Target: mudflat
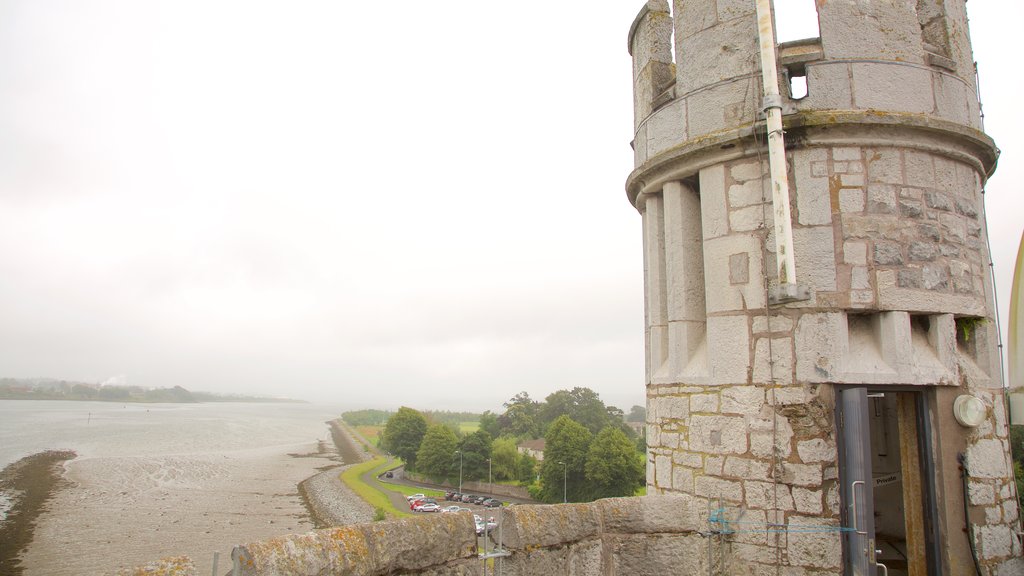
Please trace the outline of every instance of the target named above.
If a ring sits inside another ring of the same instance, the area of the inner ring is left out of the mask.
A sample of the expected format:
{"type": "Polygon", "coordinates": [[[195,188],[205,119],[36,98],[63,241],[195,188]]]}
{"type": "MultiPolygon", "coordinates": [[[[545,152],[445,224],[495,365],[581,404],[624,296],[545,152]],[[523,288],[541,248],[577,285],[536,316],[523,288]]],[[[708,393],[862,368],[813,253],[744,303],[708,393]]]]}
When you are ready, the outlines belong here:
{"type": "Polygon", "coordinates": [[[297,484],[324,469],[340,465],[335,448],[321,441],[300,445],[199,454],[91,458],[68,460],[74,453],[39,453],[9,466],[2,475],[19,486],[33,486],[9,512],[0,543],[0,550],[21,551],[16,558],[2,559],[1,574],[54,575],[108,574],[164,557],[188,555],[194,560],[198,573],[211,573],[214,552],[220,552],[218,574],[230,570],[230,551],[235,545],[313,529],[313,524],[298,493],[297,484]]]}

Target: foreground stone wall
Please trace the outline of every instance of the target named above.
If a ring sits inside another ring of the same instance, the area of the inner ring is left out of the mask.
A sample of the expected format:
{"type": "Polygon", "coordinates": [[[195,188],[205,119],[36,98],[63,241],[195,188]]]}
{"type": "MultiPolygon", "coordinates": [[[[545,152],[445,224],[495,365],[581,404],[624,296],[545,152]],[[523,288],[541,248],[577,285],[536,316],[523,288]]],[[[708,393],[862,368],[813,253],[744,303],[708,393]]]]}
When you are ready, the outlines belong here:
{"type": "MultiPolygon", "coordinates": [[[[715,534],[718,524],[708,522],[709,512],[693,498],[677,495],[608,499],[586,504],[512,506],[501,510],[500,528],[488,544],[489,551],[501,543],[507,555],[491,559],[486,573],[513,576],[552,574],[572,576],[662,576],[669,573],[701,574],[718,565],[724,556],[743,552],[740,535],[715,534]]],[[[470,514],[441,514],[321,530],[237,546],[232,554],[239,576],[287,576],[306,575],[331,576],[474,576],[484,574],[485,561],[478,554],[474,523],[470,514]]],[[[172,558],[123,573],[141,576],[192,576],[196,572],[188,558],[172,558]]]]}

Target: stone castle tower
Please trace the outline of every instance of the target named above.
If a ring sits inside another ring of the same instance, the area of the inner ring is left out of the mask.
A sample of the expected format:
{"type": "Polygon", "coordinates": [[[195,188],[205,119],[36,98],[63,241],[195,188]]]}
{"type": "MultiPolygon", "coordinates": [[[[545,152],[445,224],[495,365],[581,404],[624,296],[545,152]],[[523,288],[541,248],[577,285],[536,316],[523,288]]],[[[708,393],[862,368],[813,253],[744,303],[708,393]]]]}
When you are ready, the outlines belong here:
{"type": "Polygon", "coordinates": [[[649,0],[628,33],[634,82],[635,167],[626,184],[629,200],[643,217],[646,320],[649,493],[682,493],[707,502],[710,527],[723,535],[723,574],[885,574],[951,574],[1023,574],[1021,526],[1010,461],[1006,408],[996,347],[982,186],[997,164],[998,149],[982,130],[964,0],[816,0],[819,37],[777,45],[768,35],[781,92],[777,97],[764,90],[756,0],[673,0],[649,0]],[[779,134],[764,119],[780,110],[785,133],[781,184],[773,184],[769,140],[779,134]],[[805,82],[806,94],[790,91],[805,82]]]}

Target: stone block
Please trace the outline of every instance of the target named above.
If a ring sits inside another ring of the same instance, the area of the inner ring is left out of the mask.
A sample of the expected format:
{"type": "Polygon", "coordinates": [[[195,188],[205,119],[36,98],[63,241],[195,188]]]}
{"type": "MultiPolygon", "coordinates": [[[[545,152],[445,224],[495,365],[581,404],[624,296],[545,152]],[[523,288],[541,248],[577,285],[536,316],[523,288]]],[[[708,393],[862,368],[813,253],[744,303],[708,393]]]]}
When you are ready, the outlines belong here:
{"type": "Polygon", "coordinates": [[[657,454],[654,458],[654,481],[657,486],[662,487],[666,487],[671,486],[673,465],[671,456],[657,454]]]}
{"type": "Polygon", "coordinates": [[[907,251],[908,260],[912,262],[929,262],[935,260],[939,253],[939,249],[937,245],[931,242],[922,242],[918,241],[910,244],[907,251]]]}
{"type": "Polygon", "coordinates": [[[716,352],[709,357],[712,383],[725,384],[737,384],[746,383],[750,354],[749,331],[746,314],[733,316],[716,316],[708,318],[708,348],[716,352]]]}
{"type": "Polygon", "coordinates": [[[729,256],[729,278],[730,284],[745,284],[749,282],[750,276],[749,253],[743,253],[734,254],[729,256]]]}
{"type": "Polygon", "coordinates": [[[759,230],[767,227],[772,224],[766,219],[772,210],[761,205],[755,205],[732,210],[729,213],[729,227],[732,232],[747,232],[759,230]]]}
{"type": "Polygon", "coordinates": [[[673,453],[673,462],[692,468],[696,468],[703,469],[703,464],[704,456],[698,453],[686,451],[677,451],[673,453]]]}
{"type": "MultiPolygon", "coordinates": [[[[880,62],[878,63],[857,63],[851,64],[853,83],[854,106],[859,109],[883,110],[896,112],[923,113],[931,112],[934,108],[934,101],[930,73],[921,69],[880,62]]],[[[914,182],[908,174],[908,181],[914,182]]]]}
{"type": "Polygon", "coordinates": [[[687,397],[683,396],[670,396],[666,397],[655,397],[649,398],[648,403],[649,414],[648,419],[653,422],[669,419],[675,420],[688,418],[689,414],[689,402],[687,397]]]}
{"type": "Polygon", "coordinates": [[[648,156],[654,156],[681,144],[687,137],[686,112],[686,101],[682,99],[676,99],[667,105],[653,112],[646,123],[647,149],[648,156]]]}
{"type": "Polygon", "coordinates": [[[865,183],[865,179],[863,174],[859,173],[845,173],[840,175],[839,181],[842,188],[864,187],[865,183]]]}
{"type": "Polygon", "coordinates": [[[786,540],[786,548],[790,564],[807,567],[837,570],[841,566],[842,550],[840,532],[826,530],[826,528],[836,528],[838,523],[834,520],[810,516],[793,516],[788,518],[791,531],[786,540]],[[813,531],[818,529],[822,531],[813,531]]]}
{"type": "MultiPolygon", "coordinates": [[[[739,127],[753,114],[753,106],[743,104],[749,101],[749,79],[737,79],[729,82],[690,94],[686,98],[688,136],[693,139],[724,130],[739,127]],[[748,110],[747,118],[736,117],[735,113],[741,110],[748,110]],[[736,103],[740,106],[729,106],[736,103]]],[[[677,84],[677,93],[687,94],[688,89],[677,84]]],[[[692,78],[685,81],[692,84],[692,78]]],[[[679,70],[686,67],[680,65],[679,70]]]]}
{"type": "Polygon", "coordinates": [[[906,181],[918,187],[932,189],[936,187],[935,170],[932,154],[911,149],[905,149],[903,153],[904,155],[904,165],[906,181]]]}
{"type": "Polygon", "coordinates": [[[728,211],[726,205],[725,182],[725,168],[721,164],[700,170],[700,195],[702,219],[702,232],[705,240],[721,237],[727,234],[728,211]]]}
{"type": "Polygon", "coordinates": [[[852,88],[850,79],[849,64],[842,62],[819,61],[810,63],[806,66],[808,95],[805,100],[808,106],[823,109],[836,109],[847,110],[853,108],[852,98],[852,88]]]}
{"type": "Polygon", "coordinates": [[[823,511],[823,494],[821,490],[809,489],[798,487],[792,488],[792,496],[795,508],[799,513],[821,515],[823,511]]]}
{"type": "Polygon", "coordinates": [[[787,418],[779,416],[775,424],[770,420],[763,420],[753,421],[749,425],[750,454],[758,458],[771,458],[777,450],[779,458],[788,458],[792,452],[791,442],[794,432],[787,418]],[[773,437],[775,441],[773,450],[773,437]]]}
{"type": "Polygon", "coordinates": [[[979,556],[984,560],[1008,557],[1013,553],[1013,541],[1015,537],[1010,527],[1006,525],[996,525],[992,526],[979,526],[975,528],[976,532],[976,538],[980,545],[979,556]]]}
{"type": "MultiPolygon", "coordinates": [[[[586,575],[611,574],[638,576],[660,576],[677,573],[681,566],[696,574],[702,574],[708,571],[706,548],[707,540],[697,534],[614,534],[605,536],[603,553],[605,557],[606,567],[605,571],[596,571],[586,575]]],[[[551,572],[533,572],[529,574],[563,574],[552,570],[551,572]]]]}
{"type": "Polygon", "coordinates": [[[782,479],[785,483],[797,486],[812,487],[816,488],[821,486],[823,478],[821,465],[817,464],[799,464],[783,462],[782,479]]]}
{"type": "MultiPolygon", "coordinates": [[[[522,550],[533,547],[563,546],[570,543],[584,541],[598,536],[601,530],[601,519],[598,507],[592,504],[574,504],[519,506],[504,509],[503,533],[504,545],[511,550],[522,550]]],[[[472,525],[472,518],[467,515],[456,514],[455,516],[465,516],[472,525]]]]}
{"type": "MultiPolygon", "coordinates": [[[[466,514],[447,514],[421,518],[408,518],[396,521],[353,525],[286,536],[235,547],[231,558],[241,566],[241,575],[345,573],[354,576],[381,574],[391,567],[399,566],[408,571],[418,571],[455,560],[470,558],[476,555],[476,540],[473,519],[466,514]]],[[[586,523],[581,521],[579,532],[587,532],[586,523]]],[[[559,537],[575,532],[567,528],[559,537]]],[[[522,509],[537,509],[550,507],[530,506],[522,509]]],[[[510,531],[506,525],[505,532],[507,543],[510,531]]],[[[555,531],[541,526],[540,530],[555,531]]],[[[596,524],[590,523],[591,531],[596,524]]]]}
{"type": "Polygon", "coordinates": [[[792,318],[786,316],[774,315],[772,316],[754,316],[752,323],[752,331],[755,334],[768,333],[788,333],[792,331],[794,326],[792,318]]]}
{"type": "Polygon", "coordinates": [[[832,221],[832,212],[827,172],[821,177],[816,176],[812,167],[816,165],[825,166],[827,158],[827,150],[823,148],[813,148],[793,151],[794,173],[796,189],[797,222],[803,225],[829,225],[832,221]]]}
{"type": "Polygon", "coordinates": [[[688,494],[693,492],[694,480],[694,470],[680,466],[674,466],[672,473],[672,479],[671,488],[675,491],[688,494]]]}
{"type": "Polygon", "coordinates": [[[821,438],[816,438],[797,442],[797,452],[802,462],[807,464],[816,463],[831,463],[836,461],[837,453],[836,446],[831,442],[821,438]]]}
{"type": "Polygon", "coordinates": [[[767,196],[766,184],[759,180],[751,180],[741,183],[734,184],[729,187],[728,194],[729,206],[732,209],[755,205],[759,206],[769,200],[767,196]]]}
{"type": "Polygon", "coordinates": [[[876,265],[883,266],[889,266],[900,265],[904,263],[904,259],[902,251],[902,245],[896,242],[882,241],[875,242],[873,260],[876,265]]]}
{"type": "Polygon", "coordinates": [[[817,4],[821,38],[828,40],[824,43],[826,59],[872,59],[919,63],[924,63],[921,47],[921,28],[916,9],[916,3],[906,2],[887,2],[849,1],[845,2],[821,2],[817,4]]]}
{"type": "MultiPolygon", "coordinates": [[[[756,63],[750,58],[751,50],[750,38],[757,38],[756,19],[751,17],[719,21],[717,25],[706,28],[692,35],[677,38],[677,54],[686,54],[677,63],[677,89],[679,94],[687,94],[699,88],[711,86],[721,82],[743,76],[756,70],[756,63]]],[[[746,100],[743,93],[738,97],[718,98],[719,106],[715,113],[721,119],[721,102],[742,102],[746,100]]],[[[739,85],[744,93],[750,88],[750,79],[744,78],[731,83],[739,85]]],[[[703,92],[713,92],[714,88],[703,92]]]]}
{"type": "Polygon", "coordinates": [[[1009,467],[1007,463],[1007,456],[1003,442],[995,439],[982,439],[968,446],[967,450],[968,468],[969,475],[974,478],[1005,478],[1008,474],[1009,467]]]}
{"type": "Polygon", "coordinates": [[[744,502],[742,482],[727,480],[710,476],[700,476],[695,478],[694,489],[696,495],[707,498],[716,500],[720,499],[728,502],[739,503],[744,502]]]}
{"type": "Polygon", "coordinates": [[[970,125],[971,108],[969,101],[975,100],[975,94],[960,81],[949,78],[942,74],[933,74],[933,91],[935,99],[937,115],[952,122],[965,125],[970,125]]]}
{"type": "Polygon", "coordinates": [[[867,266],[867,242],[847,240],[843,245],[844,256],[843,259],[844,263],[859,266],[867,266]]]}
{"type": "Polygon", "coordinates": [[[724,457],[720,456],[709,456],[704,457],[704,466],[703,471],[706,475],[721,476],[724,463],[724,457]]]}
{"type": "Polygon", "coordinates": [[[725,458],[722,470],[722,474],[727,477],[745,480],[769,480],[769,464],[765,461],[741,457],[729,456],[725,458]]]}
{"type": "Polygon", "coordinates": [[[846,355],[847,341],[845,315],[836,313],[822,313],[818,314],[804,314],[797,322],[795,346],[796,354],[796,379],[801,382],[827,382],[839,377],[839,359],[846,355]]]}
{"type": "Polygon", "coordinates": [[[871,287],[869,273],[867,268],[862,266],[861,266],[851,268],[851,275],[850,288],[853,290],[869,290],[871,287]]]}
{"type": "MultiPolygon", "coordinates": [[[[759,414],[764,405],[765,400],[764,389],[757,386],[738,386],[725,388],[721,392],[721,412],[724,414],[737,414],[754,415],[759,414]]],[[[788,339],[784,339],[788,345],[788,339]]]]}
{"type": "Polygon", "coordinates": [[[602,499],[594,503],[600,514],[605,532],[614,532],[631,534],[676,533],[696,532],[703,529],[705,522],[706,506],[689,495],[674,494],[670,495],[602,499]]]}
{"type": "Polygon", "coordinates": [[[869,213],[882,214],[896,214],[897,190],[894,185],[881,183],[873,183],[867,187],[867,210],[869,213]]]}
{"type": "Polygon", "coordinates": [[[761,179],[769,174],[767,161],[763,162],[753,161],[744,161],[738,163],[732,164],[729,169],[729,173],[733,179],[739,182],[745,182],[753,180],[757,182],[759,191],[761,187],[761,179]]]}
{"type": "Polygon", "coordinates": [[[747,506],[754,509],[790,511],[795,509],[790,487],[783,484],[777,484],[772,482],[748,480],[744,482],[747,506]]]}
{"type": "Polygon", "coordinates": [[[713,416],[695,415],[690,418],[689,438],[689,445],[691,450],[708,454],[741,454],[746,452],[748,446],[747,442],[746,425],[743,417],[713,416]]]}
{"type": "Polygon", "coordinates": [[[921,194],[926,206],[931,209],[943,211],[953,211],[953,204],[952,199],[947,195],[939,192],[927,191],[921,194]]]}
{"type": "Polygon", "coordinates": [[[868,151],[866,155],[867,159],[867,173],[869,182],[897,184],[904,184],[902,157],[900,149],[892,148],[876,148],[868,151]]]}
{"type": "Polygon", "coordinates": [[[794,255],[797,263],[797,283],[810,287],[814,291],[836,291],[836,260],[834,238],[834,229],[830,226],[812,227],[798,228],[793,230],[793,245],[794,255]]]}
{"type": "Polygon", "coordinates": [[[690,409],[691,413],[705,412],[708,413],[717,413],[719,410],[719,397],[717,393],[711,393],[709,394],[695,394],[690,397],[690,409]]]}
{"type": "Polygon", "coordinates": [[[839,194],[839,201],[840,211],[844,213],[856,213],[863,212],[865,208],[865,191],[859,188],[841,188],[839,194]]]}
{"type": "Polygon", "coordinates": [[[940,155],[934,155],[932,159],[935,172],[935,180],[937,189],[947,193],[951,193],[956,194],[958,190],[957,162],[940,155]]]}
{"type": "Polygon", "coordinates": [[[755,346],[755,357],[752,377],[755,384],[788,384],[793,382],[793,354],[791,338],[757,338],[755,346]]]}

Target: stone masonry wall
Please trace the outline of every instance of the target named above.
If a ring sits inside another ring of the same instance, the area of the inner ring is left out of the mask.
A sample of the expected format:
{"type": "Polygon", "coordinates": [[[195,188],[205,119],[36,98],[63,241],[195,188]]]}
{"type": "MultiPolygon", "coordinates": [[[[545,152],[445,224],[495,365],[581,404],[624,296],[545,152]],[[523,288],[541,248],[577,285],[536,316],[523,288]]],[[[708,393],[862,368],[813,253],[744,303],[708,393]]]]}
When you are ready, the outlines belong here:
{"type": "MultiPolygon", "coordinates": [[[[702,574],[717,568],[723,555],[743,552],[743,545],[737,535],[715,533],[719,525],[708,522],[708,512],[701,503],[683,495],[607,499],[587,504],[513,506],[502,510],[500,533],[493,534],[490,550],[500,541],[508,555],[491,560],[486,573],[513,576],[556,574],[571,576],[660,576],[671,573],[702,574]]],[[[478,555],[473,518],[468,514],[438,514],[422,517],[321,530],[238,546],[232,554],[239,567],[238,575],[279,576],[315,575],[320,576],[475,576],[484,574],[484,561],[478,555]]],[[[188,558],[170,558],[127,572],[139,576],[191,576],[196,573],[188,558]]]]}

